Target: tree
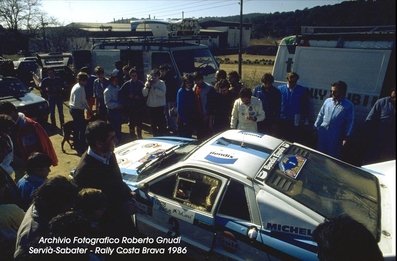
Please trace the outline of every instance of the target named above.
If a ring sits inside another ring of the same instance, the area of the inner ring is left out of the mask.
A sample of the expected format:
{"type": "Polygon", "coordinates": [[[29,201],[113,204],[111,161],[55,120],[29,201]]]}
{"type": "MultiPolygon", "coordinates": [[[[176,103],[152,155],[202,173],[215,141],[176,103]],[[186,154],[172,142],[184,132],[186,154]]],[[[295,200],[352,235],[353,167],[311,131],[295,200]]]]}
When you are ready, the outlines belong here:
{"type": "Polygon", "coordinates": [[[0,0],[0,24],[11,30],[18,30],[20,25],[25,29],[29,29],[33,28],[36,21],[38,16],[39,17],[42,15],[39,9],[41,4],[41,0],[0,0]]]}

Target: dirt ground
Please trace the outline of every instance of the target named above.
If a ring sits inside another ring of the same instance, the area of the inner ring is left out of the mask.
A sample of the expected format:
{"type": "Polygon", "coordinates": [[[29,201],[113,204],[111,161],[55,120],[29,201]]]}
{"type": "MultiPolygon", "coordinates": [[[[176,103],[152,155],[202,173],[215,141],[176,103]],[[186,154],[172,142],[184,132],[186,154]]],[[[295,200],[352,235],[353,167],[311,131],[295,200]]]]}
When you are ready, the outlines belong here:
{"type": "MultiPolygon", "coordinates": [[[[58,157],[58,165],[51,167],[51,171],[50,176],[57,175],[68,176],[72,170],[76,167],[81,157],[76,153],[76,151],[71,149],[67,143],[64,144],[65,154],[61,148],[61,143],[63,139],[62,133],[59,125],[58,113],[56,109],[56,115],[57,127],[56,129],[49,124],[46,124],[43,126],[46,130],[54,147],[56,153],[58,157]]],[[[122,139],[120,145],[132,141],[129,135],[129,131],[128,124],[122,124],[122,139]]],[[[65,122],[72,120],[67,103],[65,100],[63,108],[65,122]]],[[[143,137],[152,137],[146,126],[144,126],[143,137]]]]}

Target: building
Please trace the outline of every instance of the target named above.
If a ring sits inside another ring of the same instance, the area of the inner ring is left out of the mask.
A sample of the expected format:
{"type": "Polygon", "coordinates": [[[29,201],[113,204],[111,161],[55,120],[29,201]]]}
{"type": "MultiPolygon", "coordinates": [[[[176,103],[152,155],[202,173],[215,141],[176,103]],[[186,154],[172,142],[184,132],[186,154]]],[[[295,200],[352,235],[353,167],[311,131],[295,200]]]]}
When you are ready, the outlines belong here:
{"type": "MultiPolygon", "coordinates": [[[[216,53],[223,53],[232,52],[238,50],[240,43],[240,24],[235,22],[207,21],[199,23],[196,19],[183,19],[185,20],[168,22],[159,20],[139,20],[128,23],[72,23],[64,27],[64,33],[58,33],[57,35],[64,38],[57,45],[63,44],[70,47],[63,51],[70,51],[84,49],[90,49],[92,45],[92,38],[126,37],[139,36],[152,36],[156,37],[181,36],[195,35],[195,39],[201,38],[200,43],[208,45],[210,49],[216,53]]],[[[243,32],[242,47],[245,48],[249,46],[252,24],[243,24],[243,32]]],[[[58,28],[48,28],[47,36],[51,35],[51,31],[61,30],[58,28]]]]}
{"type": "MultiPolygon", "coordinates": [[[[200,22],[200,35],[206,35],[210,37],[212,42],[209,46],[215,51],[235,50],[239,48],[240,44],[240,23],[236,22],[227,22],[212,20],[200,22]]],[[[243,25],[242,46],[244,48],[248,47],[250,42],[252,25],[244,23],[243,25]]]]}

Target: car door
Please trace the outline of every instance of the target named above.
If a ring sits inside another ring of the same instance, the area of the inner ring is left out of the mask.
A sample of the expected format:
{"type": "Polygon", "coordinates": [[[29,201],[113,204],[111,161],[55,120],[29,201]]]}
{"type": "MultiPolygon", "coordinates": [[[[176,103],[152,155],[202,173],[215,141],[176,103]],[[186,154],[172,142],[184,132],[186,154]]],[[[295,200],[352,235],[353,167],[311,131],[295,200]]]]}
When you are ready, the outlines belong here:
{"type": "Polygon", "coordinates": [[[215,215],[216,238],[213,251],[215,255],[227,257],[236,260],[278,260],[272,259],[263,251],[259,234],[261,228],[259,214],[254,205],[254,193],[251,187],[235,180],[231,179],[225,188],[225,192],[215,215]]]}
{"type": "Polygon", "coordinates": [[[213,214],[215,207],[225,183],[227,179],[206,171],[194,169],[183,169],[160,177],[151,181],[147,185],[147,201],[150,205],[147,204],[140,208],[145,209],[144,213],[136,214],[136,220],[138,231],[146,235],[155,236],[181,237],[182,244],[188,246],[188,251],[193,255],[202,255],[210,252],[213,245],[214,235],[214,227],[215,223],[213,214]]]}

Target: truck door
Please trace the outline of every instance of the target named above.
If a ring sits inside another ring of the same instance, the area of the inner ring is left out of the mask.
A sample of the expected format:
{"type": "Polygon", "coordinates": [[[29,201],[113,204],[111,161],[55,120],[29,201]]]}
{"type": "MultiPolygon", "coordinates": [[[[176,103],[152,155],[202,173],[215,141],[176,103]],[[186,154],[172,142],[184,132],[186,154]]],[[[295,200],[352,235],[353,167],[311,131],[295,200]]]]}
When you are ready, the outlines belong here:
{"type": "Polygon", "coordinates": [[[300,75],[299,83],[308,88],[311,93],[315,116],[326,98],[330,97],[329,89],[331,83],[341,80],[347,83],[348,87],[347,92],[347,98],[351,100],[355,106],[355,118],[359,121],[363,121],[374,103],[379,97],[381,93],[387,69],[391,55],[391,50],[359,49],[337,48],[297,47],[295,54],[294,62],[292,66],[293,70],[300,75]]]}

